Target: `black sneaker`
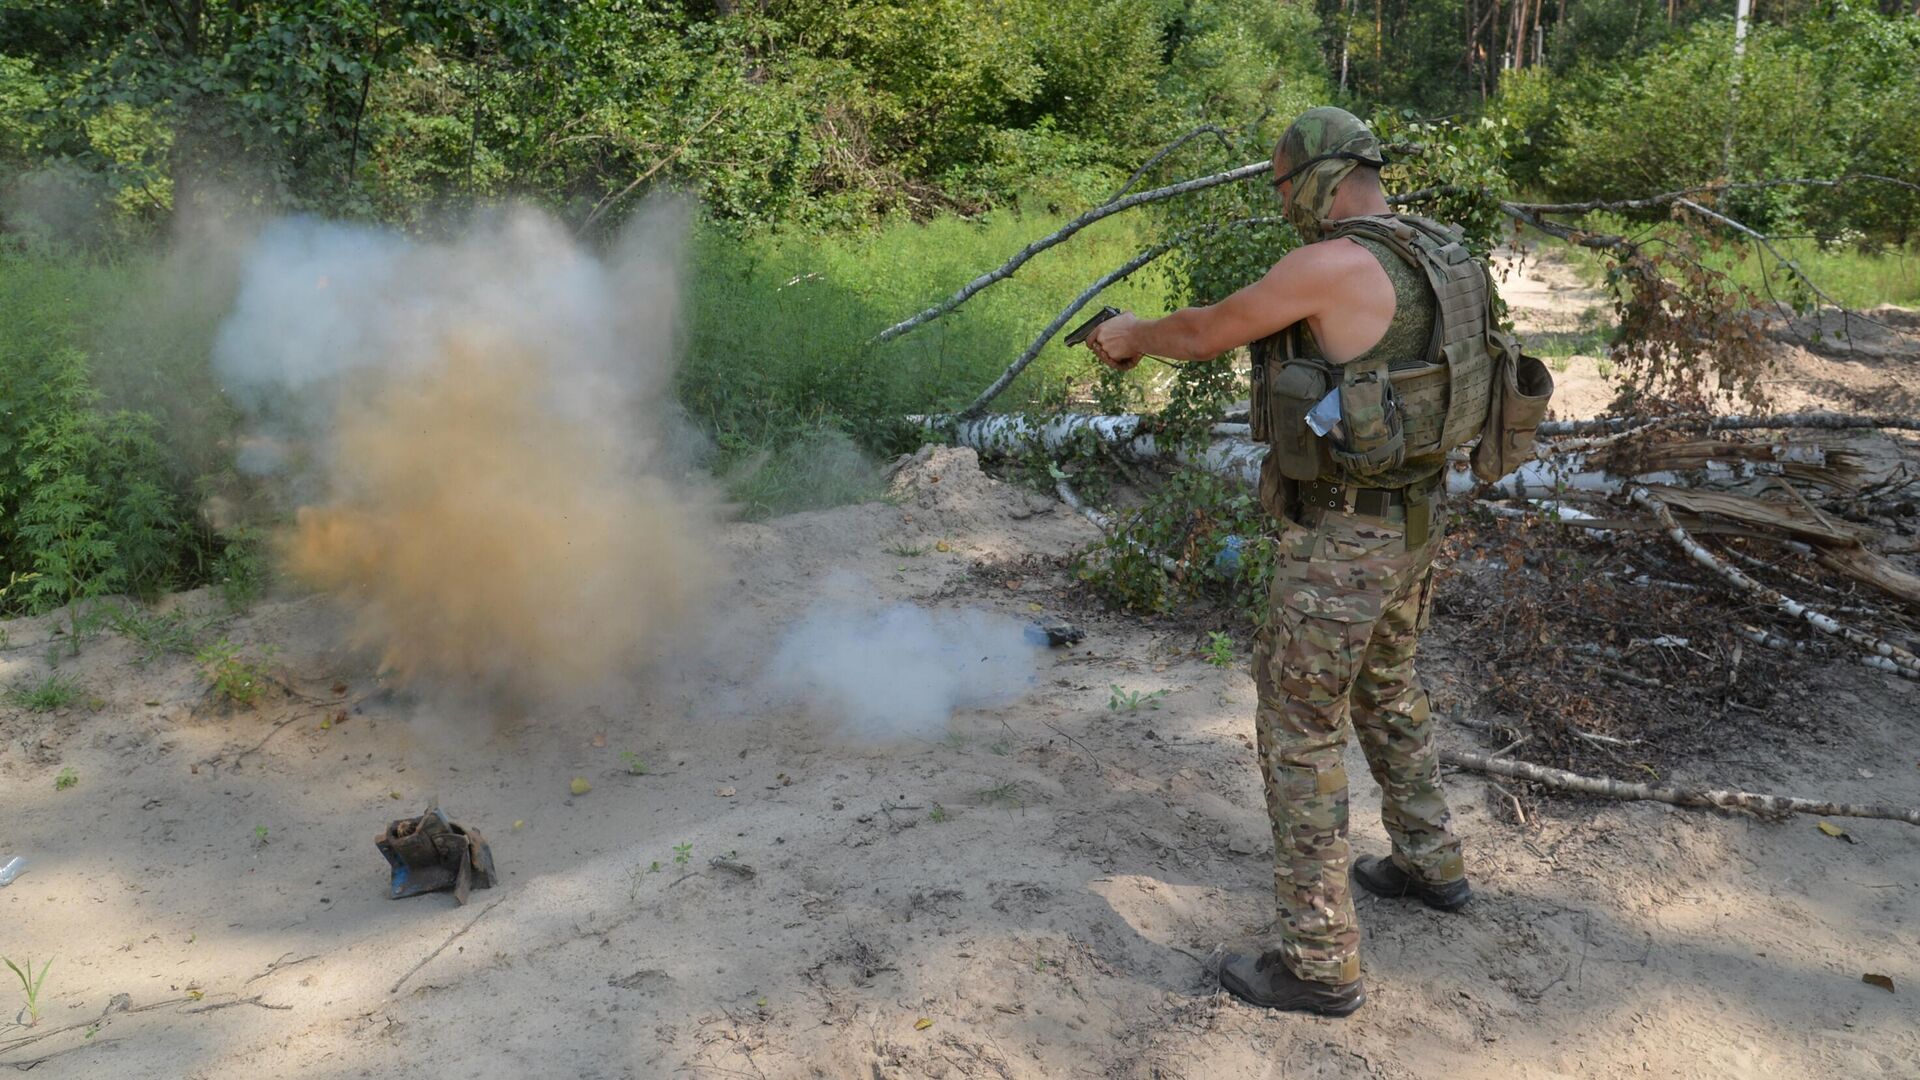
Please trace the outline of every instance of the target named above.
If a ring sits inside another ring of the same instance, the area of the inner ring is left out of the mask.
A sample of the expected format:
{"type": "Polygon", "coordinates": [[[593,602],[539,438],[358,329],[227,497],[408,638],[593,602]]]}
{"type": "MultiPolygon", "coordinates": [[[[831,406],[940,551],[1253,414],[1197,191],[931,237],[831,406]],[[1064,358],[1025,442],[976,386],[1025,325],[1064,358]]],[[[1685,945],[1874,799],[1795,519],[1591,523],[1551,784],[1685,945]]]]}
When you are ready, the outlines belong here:
{"type": "Polygon", "coordinates": [[[1289,970],[1278,950],[1261,954],[1229,953],[1223,958],[1218,975],[1222,987],[1238,998],[1251,1004],[1271,1009],[1309,1013],[1332,1017],[1345,1017],[1357,1010],[1366,1000],[1361,980],[1340,984],[1323,983],[1300,979],[1289,970]]]}
{"type": "Polygon", "coordinates": [[[1452,912],[1463,908],[1472,897],[1471,887],[1464,878],[1448,883],[1431,883],[1420,880],[1402,869],[1390,857],[1368,856],[1355,859],[1351,871],[1353,880],[1374,895],[1389,898],[1413,897],[1437,910],[1452,912]]]}

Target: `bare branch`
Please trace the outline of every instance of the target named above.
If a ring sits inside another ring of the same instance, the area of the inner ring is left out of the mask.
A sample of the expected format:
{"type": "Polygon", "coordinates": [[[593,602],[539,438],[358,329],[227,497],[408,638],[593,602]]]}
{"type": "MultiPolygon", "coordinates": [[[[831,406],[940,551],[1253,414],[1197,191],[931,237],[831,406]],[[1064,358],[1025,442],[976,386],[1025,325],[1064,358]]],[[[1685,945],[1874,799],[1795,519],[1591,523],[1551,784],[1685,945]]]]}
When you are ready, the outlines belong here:
{"type": "Polygon", "coordinates": [[[1566,242],[1599,250],[1633,249],[1635,245],[1625,237],[1609,234],[1598,234],[1577,229],[1548,219],[1520,204],[1503,201],[1500,205],[1503,210],[1515,219],[1566,242]]]}
{"type": "Polygon", "coordinates": [[[1768,815],[1810,814],[1824,816],[1881,819],[1920,825],[1920,810],[1877,805],[1842,803],[1737,791],[1625,782],[1611,778],[1587,776],[1545,766],[1470,751],[1442,750],[1440,756],[1443,764],[1535,782],[1559,790],[1626,800],[1658,801],[1678,806],[1745,810],[1768,815]]]}
{"type": "Polygon", "coordinates": [[[1012,275],[1031,258],[1064,241],[1082,229],[1100,220],[1134,207],[1225,184],[1244,180],[1271,170],[1269,161],[1260,161],[1226,171],[1131,195],[1086,212],[1054,232],[1033,242],[997,268],[974,279],[947,299],[882,331],[871,342],[875,344],[883,343],[903,335],[949,312],[985,288],[1012,275]]]}
{"type": "Polygon", "coordinates": [[[1098,279],[1080,294],[1048,324],[1019,357],[984,391],[957,415],[964,420],[977,416],[1025,370],[1049,341],[1100,292],[1135,272],[1175,247],[1199,235],[1233,227],[1280,223],[1285,219],[1277,217],[1253,217],[1207,226],[1183,232],[1143,250],[1126,263],[1098,279]]]}
{"type": "Polygon", "coordinates": [[[584,233],[608,210],[626,197],[684,152],[701,133],[715,122],[726,110],[728,105],[724,103],[703,122],[685,137],[683,141],[663,156],[620,191],[606,196],[593,209],[579,228],[584,233]]]}
{"type": "Polygon", "coordinates": [[[1174,140],[1153,155],[1131,175],[1127,181],[1109,198],[1109,202],[1122,198],[1147,173],[1157,164],[1189,142],[1203,134],[1214,134],[1226,152],[1232,153],[1233,147],[1226,131],[1218,126],[1208,124],[1197,127],[1174,140]]]}
{"type": "Polygon", "coordinates": [[[408,969],[389,989],[389,995],[396,994],[407,981],[436,957],[449,945],[470,930],[483,918],[508,898],[502,897],[482,909],[430,952],[408,969]]]}

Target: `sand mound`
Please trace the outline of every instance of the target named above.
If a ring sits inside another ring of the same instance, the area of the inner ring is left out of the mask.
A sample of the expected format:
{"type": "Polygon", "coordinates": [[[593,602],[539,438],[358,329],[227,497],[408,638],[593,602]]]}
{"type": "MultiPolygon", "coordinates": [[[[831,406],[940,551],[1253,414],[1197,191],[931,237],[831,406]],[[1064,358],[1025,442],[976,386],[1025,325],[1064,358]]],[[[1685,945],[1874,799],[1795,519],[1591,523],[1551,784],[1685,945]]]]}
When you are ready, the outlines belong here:
{"type": "Polygon", "coordinates": [[[981,470],[977,453],[971,448],[928,445],[911,455],[904,455],[892,466],[888,500],[902,510],[902,528],[918,536],[944,539],[970,534],[973,546],[982,554],[1007,554],[1017,549],[1041,547],[1051,543],[1084,543],[1095,535],[1090,525],[1049,497],[988,476],[981,470]]]}

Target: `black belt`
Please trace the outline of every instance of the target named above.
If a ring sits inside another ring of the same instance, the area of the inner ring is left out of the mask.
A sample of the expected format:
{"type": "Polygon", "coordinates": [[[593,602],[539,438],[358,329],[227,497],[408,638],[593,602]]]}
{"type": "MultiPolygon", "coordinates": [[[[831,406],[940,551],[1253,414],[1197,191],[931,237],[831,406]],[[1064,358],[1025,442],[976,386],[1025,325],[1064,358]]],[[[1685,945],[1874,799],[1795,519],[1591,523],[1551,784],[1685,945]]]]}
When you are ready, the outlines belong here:
{"type": "Polygon", "coordinates": [[[1384,518],[1392,510],[1406,506],[1408,502],[1404,488],[1387,489],[1358,487],[1321,481],[1310,481],[1299,484],[1299,495],[1302,506],[1345,512],[1348,507],[1347,498],[1351,492],[1353,512],[1384,518]]]}

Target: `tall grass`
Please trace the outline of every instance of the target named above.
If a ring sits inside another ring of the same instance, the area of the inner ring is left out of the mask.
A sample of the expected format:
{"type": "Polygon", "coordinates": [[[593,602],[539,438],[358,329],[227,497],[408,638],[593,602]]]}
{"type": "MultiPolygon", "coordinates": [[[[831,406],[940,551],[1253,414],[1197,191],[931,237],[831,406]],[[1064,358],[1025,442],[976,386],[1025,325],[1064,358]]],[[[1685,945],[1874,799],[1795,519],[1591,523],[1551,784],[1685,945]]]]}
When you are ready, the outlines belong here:
{"type": "MultiPolygon", "coordinates": [[[[859,467],[863,455],[903,449],[912,438],[896,424],[902,415],[952,408],[971,399],[1026,347],[1041,328],[1089,283],[1151,242],[1138,223],[1114,221],[1079,234],[947,316],[883,346],[869,343],[877,331],[941,298],[1064,222],[1063,218],[1005,213],[975,223],[948,217],[925,223],[898,221],[858,233],[734,236],[709,227],[698,233],[691,269],[688,348],[681,374],[681,396],[690,414],[712,432],[717,464],[748,512],[760,515],[870,495],[873,471],[859,467]]],[[[1009,409],[1033,402],[1063,378],[1091,370],[1087,352],[1051,344],[1003,399],[1009,409]]],[[[1099,301],[1156,314],[1165,304],[1166,281],[1150,267],[1106,293],[1099,301]]]]}

